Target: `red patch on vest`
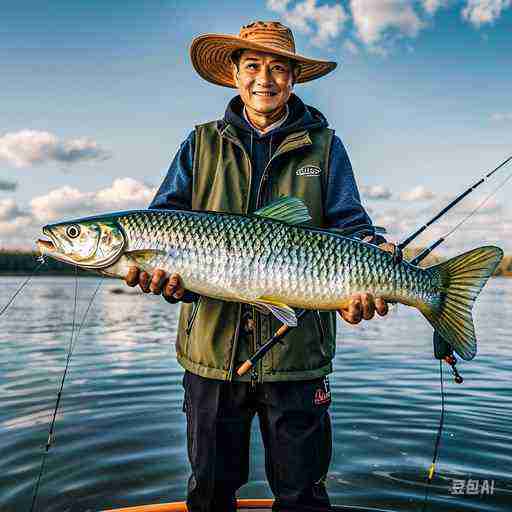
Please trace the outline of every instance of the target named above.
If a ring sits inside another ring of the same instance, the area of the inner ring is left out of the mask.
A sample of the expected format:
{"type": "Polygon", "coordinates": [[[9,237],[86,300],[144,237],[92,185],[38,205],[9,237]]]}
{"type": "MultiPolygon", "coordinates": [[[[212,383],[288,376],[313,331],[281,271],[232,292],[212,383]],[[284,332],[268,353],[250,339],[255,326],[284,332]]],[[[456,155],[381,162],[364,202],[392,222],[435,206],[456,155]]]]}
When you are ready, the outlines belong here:
{"type": "Polygon", "coordinates": [[[314,400],[315,405],[320,405],[328,403],[330,403],[331,398],[330,396],[330,392],[326,392],[325,390],[320,388],[316,390],[314,400]]]}

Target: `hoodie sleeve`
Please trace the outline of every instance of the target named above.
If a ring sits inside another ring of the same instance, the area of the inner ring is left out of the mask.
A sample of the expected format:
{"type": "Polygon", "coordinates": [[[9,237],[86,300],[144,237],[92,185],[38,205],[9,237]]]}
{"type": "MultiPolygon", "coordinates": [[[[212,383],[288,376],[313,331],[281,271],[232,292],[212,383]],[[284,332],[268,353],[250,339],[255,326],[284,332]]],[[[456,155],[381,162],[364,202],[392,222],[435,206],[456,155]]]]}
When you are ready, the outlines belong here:
{"type": "MultiPolygon", "coordinates": [[[[355,227],[361,225],[372,226],[372,221],[362,205],[358,189],[350,161],[344,146],[339,137],[334,136],[332,141],[330,154],[329,169],[329,175],[327,187],[325,210],[327,222],[327,227],[331,228],[346,229],[355,227]]],[[[376,235],[373,243],[380,244],[386,241],[382,236],[376,235]]],[[[359,238],[358,234],[363,235],[362,230],[356,230],[350,236],[359,238]]]]}
{"type": "Polygon", "coordinates": [[[193,130],[181,145],[170,166],[166,176],[149,207],[151,209],[191,209],[192,201],[192,174],[195,140],[195,133],[193,130]]]}
{"type": "MultiPolygon", "coordinates": [[[[149,209],[192,209],[192,174],[195,140],[195,133],[193,130],[181,145],[171,164],[166,176],[149,207],[149,209]]],[[[193,292],[187,290],[183,296],[182,301],[188,303],[196,301],[199,296],[193,292]]]]}

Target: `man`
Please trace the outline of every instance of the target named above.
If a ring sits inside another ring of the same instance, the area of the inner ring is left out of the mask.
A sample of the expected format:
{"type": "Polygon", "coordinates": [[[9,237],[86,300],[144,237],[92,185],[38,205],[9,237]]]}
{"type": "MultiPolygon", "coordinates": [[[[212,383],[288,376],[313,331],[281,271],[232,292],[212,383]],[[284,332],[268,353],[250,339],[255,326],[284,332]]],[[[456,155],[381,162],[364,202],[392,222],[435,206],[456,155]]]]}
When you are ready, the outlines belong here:
{"type": "MultiPolygon", "coordinates": [[[[189,456],[192,468],[187,503],[190,512],[230,512],[235,510],[235,492],[247,481],[250,427],[254,414],[258,414],[264,444],[267,477],[276,499],[274,510],[325,510],[330,504],[324,484],[331,456],[330,397],[327,375],[331,372],[335,346],[335,314],[325,312],[312,312],[305,316],[299,327],[289,333],[283,344],[275,347],[253,368],[250,375],[238,377],[235,370],[280,326],[275,320],[248,306],[199,297],[183,288],[177,275],[169,277],[159,269],[152,276],[133,268],[126,279],[130,286],[140,285],[145,292],[162,293],[169,302],[184,301],[178,330],[177,359],[186,370],[184,380],[189,456]]],[[[300,197],[309,208],[314,224],[320,227],[342,229],[360,238],[372,232],[371,221],[362,206],[348,157],[340,140],[328,126],[325,118],[317,109],[305,105],[292,91],[295,83],[313,80],[332,71],[337,64],[306,58],[296,53],[291,30],[276,22],[256,22],[241,28],[239,36],[206,34],[195,39],[191,47],[192,64],[201,77],[217,85],[237,88],[239,95],[230,101],[223,119],[197,127],[182,144],[150,208],[210,210],[237,213],[251,213],[282,195],[300,197]]],[[[352,324],[388,313],[385,301],[367,294],[353,296],[348,307],[339,311],[342,318],[352,324]]],[[[383,244],[385,239],[372,235],[366,240],[383,244]]]]}

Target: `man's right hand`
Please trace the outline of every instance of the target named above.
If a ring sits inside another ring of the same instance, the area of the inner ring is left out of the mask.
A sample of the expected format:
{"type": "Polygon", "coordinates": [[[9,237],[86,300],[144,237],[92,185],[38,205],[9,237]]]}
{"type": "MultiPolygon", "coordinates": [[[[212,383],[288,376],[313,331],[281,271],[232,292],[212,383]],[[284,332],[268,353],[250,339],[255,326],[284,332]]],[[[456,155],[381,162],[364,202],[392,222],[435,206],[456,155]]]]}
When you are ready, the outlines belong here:
{"type": "Polygon", "coordinates": [[[181,282],[179,274],[172,274],[169,278],[163,269],[156,269],[152,276],[144,271],[140,271],[139,267],[131,266],[125,278],[126,284],[131,287],[139,286],[144,293],[152,293],[156,295],[162,294],[166,302],[175,303],[182,299],[186,291],[181,282]]]}

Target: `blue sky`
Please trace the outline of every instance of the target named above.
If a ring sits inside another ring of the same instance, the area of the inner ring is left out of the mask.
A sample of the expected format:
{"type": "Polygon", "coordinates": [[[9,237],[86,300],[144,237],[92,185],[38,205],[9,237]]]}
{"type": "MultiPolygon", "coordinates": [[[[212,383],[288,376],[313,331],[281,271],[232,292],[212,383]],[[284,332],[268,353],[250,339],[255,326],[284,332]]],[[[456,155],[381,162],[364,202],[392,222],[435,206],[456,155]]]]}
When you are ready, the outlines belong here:
{"type": "MultiPolygon", "coordinates": [[[[220,117],[235,91],[206,83],[193,71],[187,52],[192,37],[206,32],[237,33],[241,25],[257,19],[280,21],[293,29],[299,53],[339,62],[338,70],[326,77],[294,89],[305,102],[321,110],[347,146],[365,203],[377,223],[387,227],[393,240],[402,238],[457,193],[512,152],[512,75],[510,51],[512,46],[512,0],[353,0],[340,2],[268,0],[248,2],[114,1],[42,1],[4,2],[0,32],[0,59],[2,82],[0,129],[0,247],[30,247],[44,222],[100,211],[145,207],[161,181],[180,143],[196,124],[220,117]]],[[[496,243],[512,253],[509,235],[512,227],[509,184],[448,241],[443,251],[453,253],[484,243],[496,243]]],[[[424,243],[449,229],[491,189],[490,185],[427,234],[424,243]]]]}

